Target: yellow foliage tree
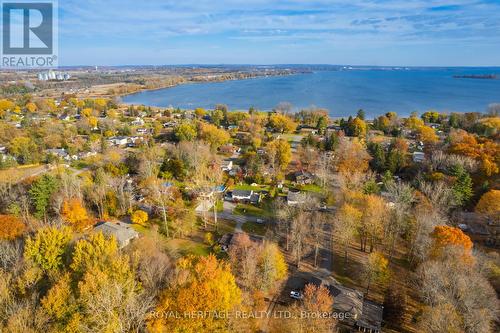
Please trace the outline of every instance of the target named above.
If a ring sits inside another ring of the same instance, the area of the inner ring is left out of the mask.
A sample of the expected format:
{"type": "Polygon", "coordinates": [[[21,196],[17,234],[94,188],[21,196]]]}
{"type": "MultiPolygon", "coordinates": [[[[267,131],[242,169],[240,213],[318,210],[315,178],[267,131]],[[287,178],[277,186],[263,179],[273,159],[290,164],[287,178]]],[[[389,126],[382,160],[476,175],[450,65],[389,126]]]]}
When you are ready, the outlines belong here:
{"type": "Polygon", "coordinates": [[[31,102],[30,102],[26,104],[26,108],[29,112],[33,113],[37,111],[37,107],[35,103],[31,102]]]}
{"type": "Polygon", "coordinates": [[[425,126],[421,126],[418,128],[419,136],[420,140],[427,144],[434,144],[438,142],[439,138],[436,134],[435,130],[433,128],[423,125],[425,126]]]}
{"type": "Polygon", "coordinates": [[[63,258],[68,249],[68,246],[72,238],[71,230],[67,227],[58,228],[52,227],[46,227],[38,230],[34,237],[28,237],[26,241],[24,254],[25,258],[32,260],[37,265],[44,270],[48,271],[60,269],[63,264],[63,258]]]}
{"type": "Polygon", "coordinates": [[[496,216],[496,217],[500,216],[500,190],[491,190],[484,194],[481,198],[476,206],[475,210],[480,213],[482,213],[491,216],[496,216]]]}
{"type": "Polygon", "coordinates": [[[132,214],[131,219],[131,221],[136,224],[142,225],[145,226],[149,218],[147,212],[141,210],[137,210],[132,214]]]}
{"type": "Polygon", "coordinates": [[[289,117],[283,114],[279,113],[272,114],[269,120],[270,122],[270,126],[280,133],[289,133],[294,131],[297,127],[297,123],[296,123],[289,117]]]}
{"type": "Polygon", "coordinates": [[[86,239],[79,240],[76,244],[73,253],[71,268],[78,273],[83,273],[90,267],[105,267],[108,259],[116,256],[118,252],[118,245],[114,237],[108,238],[101,233],[92,234],[86,239]]]}

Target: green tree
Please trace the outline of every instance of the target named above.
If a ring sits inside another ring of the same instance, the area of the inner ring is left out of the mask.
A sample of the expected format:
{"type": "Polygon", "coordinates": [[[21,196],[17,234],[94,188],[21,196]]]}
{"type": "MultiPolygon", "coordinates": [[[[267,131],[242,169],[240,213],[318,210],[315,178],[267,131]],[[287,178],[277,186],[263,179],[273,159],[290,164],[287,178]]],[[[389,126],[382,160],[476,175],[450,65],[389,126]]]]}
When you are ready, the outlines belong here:
{"type": "Polygon", "coordinates": [[[224,114],[222,110],[218,109],[217,109],[213,111],[211,117],[212,121],[216,126],[220,126],[221,123],[224,119],[224,114]]]}
{"type": "Polygon", "coordinates": [[[318,130],[320,134],[324,134],[328,126],[328,120],[326,116],[321,116],[318,120],[316,127],[318,130]]]}
{"type": "Polygon", "coordinates": [[[364,121],[365,119],[366,114],[364,110],[363,109],[359,109],[357,112],[357,118],[358,118],[364,121]]]}
{"type": "Polygon", "coordinates": [[[51,197],[56,191],[59,185],[57,179],[53,176],[46,174],[35,181],[32,185],[29,191],[30,197],[32,201],[35,211],[35,217],[40,218],[46,217],[47,210],[50,202],[51,197]]]}
{"type": "Polygon", "coordinates": [[[459,206],[463,206],[470,200],[473,195],[472,180],[469,174],[462,165],[457,165],[452,168],[452,174],[455,178],[455,182],[452,188],[453,192],[456,202],[459,206]]]}

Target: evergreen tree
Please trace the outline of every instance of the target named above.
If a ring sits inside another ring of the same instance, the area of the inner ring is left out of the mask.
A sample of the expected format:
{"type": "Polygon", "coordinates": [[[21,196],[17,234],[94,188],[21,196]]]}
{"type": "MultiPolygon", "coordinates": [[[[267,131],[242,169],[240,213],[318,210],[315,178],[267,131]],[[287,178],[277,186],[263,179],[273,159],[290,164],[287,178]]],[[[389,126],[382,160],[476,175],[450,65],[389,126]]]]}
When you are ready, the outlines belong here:
{"type": "Polygon", "coordinates": [[[35,217],[40,218],[45,217],[50,201],[52,194],[57,190],[58,186],[58,182],[56,178],[50,175],[45,174],[34,182],[29,191],[30,196],[35,210],[35,217]]]}
{"type": "Polygon", "coordinates": [[[463,206],[470,200],[473,195],[472,180],[469,174],[462,165],[457,165],[452,168],[452,174],[456,179],[454,184],[452,188],[457,205],[463,206]]]}

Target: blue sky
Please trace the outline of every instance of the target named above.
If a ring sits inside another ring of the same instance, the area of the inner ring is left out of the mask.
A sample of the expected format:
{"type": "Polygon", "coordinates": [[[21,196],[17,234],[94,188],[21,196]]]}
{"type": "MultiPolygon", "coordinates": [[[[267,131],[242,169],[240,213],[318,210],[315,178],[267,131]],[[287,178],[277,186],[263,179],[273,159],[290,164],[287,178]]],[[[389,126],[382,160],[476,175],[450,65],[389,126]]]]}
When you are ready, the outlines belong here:
{"type": "Polygon", "coordinates": [[[149,0],[145,1],[125,0],[59,0],[59,65],[210,64],[333,64],[419,66],[500,66],[500,0],[459,0],[455,1],[413,0],[277,0],[196,0],[149,0]]]}

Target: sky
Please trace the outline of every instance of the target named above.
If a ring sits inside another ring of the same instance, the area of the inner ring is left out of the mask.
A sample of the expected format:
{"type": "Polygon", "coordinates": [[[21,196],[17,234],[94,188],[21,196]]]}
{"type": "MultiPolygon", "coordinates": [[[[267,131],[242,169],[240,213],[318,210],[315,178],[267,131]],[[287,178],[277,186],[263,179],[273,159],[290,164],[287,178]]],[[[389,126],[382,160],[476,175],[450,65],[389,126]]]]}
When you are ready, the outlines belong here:
{"type": "Polygon", "coordinates": [[[459,0],[455,1],[415,0],[213,0],[149,0],[145,1],[127,0],[59,0],[59,65],[147,65],[192,64],[337,64],[385,66],[500,66],[500,0],[459,0]]]}

